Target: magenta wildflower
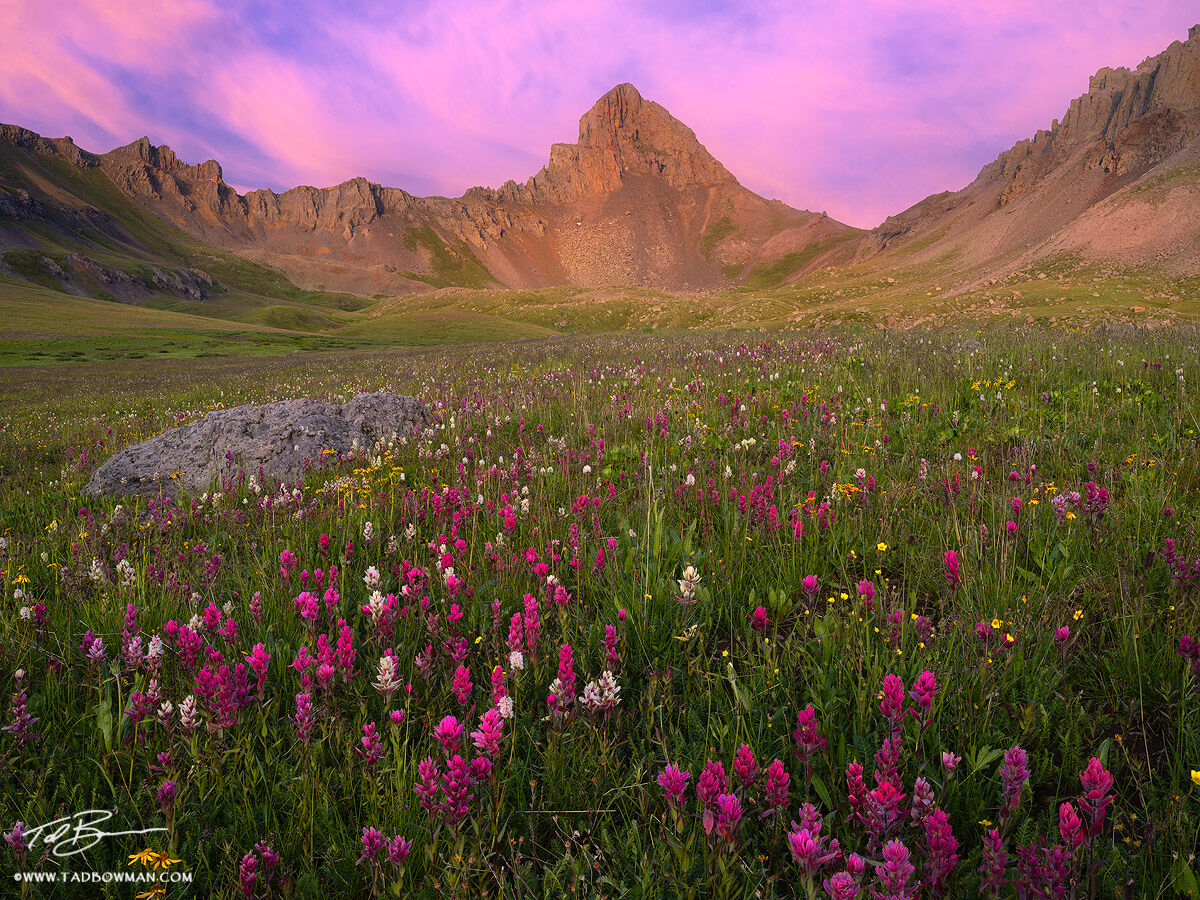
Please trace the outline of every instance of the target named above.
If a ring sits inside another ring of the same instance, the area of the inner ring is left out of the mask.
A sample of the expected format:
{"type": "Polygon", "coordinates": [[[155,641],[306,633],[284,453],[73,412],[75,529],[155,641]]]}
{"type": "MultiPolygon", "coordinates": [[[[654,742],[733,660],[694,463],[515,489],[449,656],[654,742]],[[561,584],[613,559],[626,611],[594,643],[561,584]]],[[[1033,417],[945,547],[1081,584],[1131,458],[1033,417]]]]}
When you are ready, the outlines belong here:
{"type": "Polygon", "coordinates": [[[258,877],[257,871],[258,861],[253,852],[249,852],[243,857],[239,867],[239,881],[243,896],[247,898],[253,898],[258,877]]]}
{"type": "Polygon", "coordinates": [[[770,622],[764,607],[759,605],[751,612],[750,617],[751,627],[760,634],[765,634],[770,622]]]}
{"type": "Polygon", "coordinates": [[[929,671],[924,671],[919,675],[914,683],[909,695],[916,704],[918,709],[909,710],[921,723],[923,728],[928,723],[937,693],[938,688],[934,674],[929,671]]]}
{"type": "Polygon", "coordinates": [[[960,756],[956,756],[953,752],[942,751],[941,756],[941,764],[944,772],[948,778],[953,775],[962,759],[960,756]]]}
{"type": "Polygon", "coordinates": [[[1015,886],[1020,897],[1042,897],[1063,900],[1068,897],[1071,877],[1075,868],[1072,850],[1056,843],[1052,847],[1028,845],[1018,849],[1018,878],[1015,886]]]}
{"type": "Polygon", "coordinates": [[[908,883],[915,871],[908,848],[898,838],[888,842],[883,851],[883,862],[875,867],[877,880],[881,883],[879,888],[872,886],[871,891],[872,897],[878,900],[908,900],[918,895],[920,884],[919,880],[911,885],[908,883]]]}
{"type": "Polygon", "coordinates": [[[309,628],[314,627],[320,611],[320,599],[310,592],[304,591],[294,598],[293,603],[298,613],[309,628]]]}
{"type": "Polygon", "coordinates": [[[1113,803],[1114,797],[1110,793],[1114,784],[1114,779],[1097,758],[1092,757],[1080,778],[1084,791],[1081,801],[1081,806],[1088,819],[1087,837],[1089,841],[1097,836],[1103,831],[1107,808],[1113,803]]]}
{"type": "Polygon", "coordinates": [[[531,654],[536,654],[541,625],[539,611],[538,599],[530,594],[525,594],[523,598],[524,606],[524,614],[523,623],[525,644],[531,654]]]}
{"type": "Polygon", "coordinates": [[[1000,813],[1002,820],[1007,820],[1018,808],[1023,790],[1030,777],[1030,773],[1027,764],[1028,760],[1025,751],[1017,745],[1004,753],[1004,761],[999,771],[1002,783],[1003,803],[1000,813]]]}
{"type": "Polygon", "coordinates": [[[621,659],[620,653],[617,648],[618,633],[616,627],[609,625],[605,625],[605,636],[602,640],[602,644],[605,649],[605,657],[606,663],[609,669],[615,671],[621,659]]]}
{"type": "Polygon", "coordinates": [[[767,766],[764,790],[764,803],[767,809],[761,816],[765,817],[777,813],[787,805],[788,801],[790,777],[781,760],[775,759],[767,766]]]}
{"type": "Polygon", "coordinates": [[[743,812],[740,802],[734,794],[721,794],[716,798],[717,811],[716,828],[719,835],[727,842],[731,843],[735,840],[737,831],[743,812]]]}
{"type": "Polygon", "coordinates": [[[867,790],[865,786],[863,775],[864,771],[861,764],[854,760],[846,768],[846,779],[848,799],[853,815],[861,821],[866,822],[866,815],[865,802],[867,790]]]}
{"type": "Polygon", "coordinates": [[[743,791],[748,790],[757,778],[758,768],[752,748],[748,744],[742,743],[736,752],[733,764],[734,773],[743,791]]]}
{"type": "Polygon", "coordinates": [[[339,636],[337,640],[337,664],[341,671],[343,680],[349,682],[355,675],[354,665],[356,653],[354,646],[354,632],[344,619],[338,619],[339,636]]]}
{"type": "Polygon", "coordinates": [[[819,728],[816,714],[813,705],[809,705],[799,711],[796,726],[792,733],[793,740],[795,744],[795,754],[807,767],[813,754],[827,745],[827,740],[819,728]]]}
{"type": "Polygon", "coordinates": [[[481,752],[490,758],[494,758],[499,754],[503,728],[503,718],[496,708],[490,708],[481,716],[479,729],[471,733],[474,744],[481,752]]]}
{"type": "Polygon", "coordinates": [[[461,665],[457,667],[452,680],[452,690],[460,706],[465,706],[469,700],[473,687],[470,677],[470,669],[461,665]]]}
{"type": "Polygon", "coordinates": [[[993,828],[986,833],[983,843],[982,860],[979,870],[982,876],[980,888],[980,894],[995,900],[1006,883],[1007,853],[998,830],[993,828]]]}
{"type": "Polygon", "coordinates": [[[170,821],[175,802],[177,795],[177,786],[175,781],[169,779],[162,782],[156,791],[156,797],[164,816],[170,821]]]}
{"type": "Polygon", "coordinates": [[[664,797],[670,808],[676,812],[681,812],[684,804],[684,793],[691,774],[685,770],[680,770],[675,764],[668,764],[659,775],[657,781],[659,785],[663,790],[664,797]]]}
{"type": "Polygon", "coordinates": [[[374,826],[365,826],[362,831],[362,850],[358,859],[356,865],[366,862],[373,865],[376,861],[380,852],[386,848],[386,842],[381,833],[374,826]]]}
{"type": "Polygon", "coordinates": [[[816,576],[811,574],[806,576],[802,579],[801,586],[804,593],[810,602],[815,598],[820,588],[819,582],[816,576]]]}
{"type": "Polygon", "coordinates": [[[23,687],[25,673],[21,668],[15,672],[14,679],[16,689],[12,695],[10,710],[12,722],[0,729],[11,733],[14,737],[19,748],[39,738],[38,734],[32,732],[31,728],[39,719],[29,714],[27,708],[28,698],[23,687]]]}
{"type": "Polygon", "coordinates": [[[270,653],[266,651],[264,646],[260,641],[255,646],[250,654],[246,656],[246,661],[255,673],[257,680],[257,695],[259,700],[263,700],[266,675],[271,657],[270,653]]]}
{"type": "Polygon", "coordinates": [[[880,748],[875,757],[876,771],[876,779],[899,784],[900,780],[899,772],[903,748],[902,737],[898,736],[884,738],[880,748]]]}
{"type": "Polygon", "coordinates": [[[524,647],[524,636],[523,619],[521,613],[514,613],[511,618],[507,643],[508,648],[512,652],[520,652],[524,647]]]}
{"type": "Polygon", "coordinates": [[[853,875],[847,871],[842,871],[824,880],[823,887],[832,900],[857,900],[861,890],[853,875]]]}
{"type": "Polygon", "coordinates": [[[315,719],[311,697],[308,693],[296,694],[296,710],[294,722],[297,735],[303,743],[307,744],[310,739],[311,732],[315,719]]]}
{"type": "Polygon", "coordinates": [[[279,864],[280,854],[264,841],[258,841],[255,846],[255,850],[260,854],[265,874],[269,877],[279,864]]]}
{"type": "Polygon", "coordinates": [[[552,712],[562,715],[566,713],[568,707],[573,702],[577,680],[573,667],[574,658],[571,646],[565,643],[561,644],[557,678],[552,684],[546,701],[552,712]]]}
{"type": "Polygon", "coordinates": [[[807,830],[814,834],[819,834],[822,829],[823,821],[822,816],[813,804],[806,802],[801,805],[799,812],[799,825],[793,822],[792,827],[793,832],[799,827],[807,830]]]}
{"type": "Polygon", "coordinates": [[[866,825],[871,845],[875,847],[891,827],[901,817],[900,803],[905,797],[891,781],[882,781],[877,788],[866,792],[864,798],[863,806],[865,810],[866,825]]]}
{"type": "Polygon", "coordinates": [[[472,783],[477,784],[484,784],[488,782],[494,769],[494,763],[489,757],[480,755],[470,760],[469,769],[469,773],[472,783]]]}
{"type": "Polygon", "coordinates": [[[887,674],[882,681],[880,711],[890,722],[890,730],[894,733],[902,727],[904,714],[905,684],[899,676],[892,674],[887,674]]]}
{"type": "Polygon", "coordinates": [[[441,743],[446,756],[450,757],[453,748],[458,746],[463,730],[457,719],[452,715],[447,715],[434,727],[433,736],[441,743]]]}
{"type": "Polygon", "coordinates": [[[418,778],[414,786],[414,792],[419,796],[419,803],[428,813],[431,821],[436,813],[440,791],[441,770],[433,758],[428,756],[421,760],[418,766],[418,778]]]}
{"type": "Polygon", "coordinates": [[[9,832],[3,833],[3,837],[13,853],[17,864],[15,869],[20,870],[23,866],[28,847],[25,838],[25,827],[23,821],[17,821],[9,832]]]}
{"type": "Polygon", "coordinates": [[[858,587],[858,595],[863,601],[866,611],[869,613],[873,611],[876,594],[876,588],[872,581],[865,580],[860,580],[858,587]]]}
{"type": "Polygon", "coordinates": [[[948,583],[951,590],[955,590],[959,585],[961,580],[961,576],[958,556],[955,550],[949,550],[944,553],[944,563],[945,569],[944,576],[948,583]]]}
{"type": "Polygon", "coordinates": [[[711,834],[715,819],[717,798],[725,791],[727,784],[727,777],[722,764],[718,761],[711,761],[706,762],[696,786],[697,797],[702,808],[702,820],[706,834],[711,834]]]}
{"type": "Polygon", "coordinates": [[[365,760],[368,769],[372,770],[384,753],[377,728],[373,721],[363,726],[363,736],[360,740],[360,747],[357,751],[365,760]]]}
{"type": "Polygon", "coordinates": [[[1065,802],[1060,805],[1059,812],[1059,828],[1062,839],[1070,849],[1074,850],[1081,846],[1084,841],[1083,824],[1074,807],[1070,802],[1065,802]]]}
{"type": "Polygon", "coordinates": [[[944,890],[946,880],[958,860],[958,841],[954,836],[946,812],[935,808],[924,820],[925,843],[925,885],[936,895],[944,890]]]}
{"type": "Polygon", "coordinates": [[[280,573],[284,581],[286,581],[291,570],[295,568],[298,563],[298,559],[290,550],[286,549],[280,553],[280,573]]]}
{"type": "Polygon", "coordinates": [[[836,861],[840,856],[839,844],[836,839],[829,842],[828,848],[825,844],[826,838],[820,835],[819,823],[814,831],[794,824],[786,838],[792,858],[798,865],[802,873],[808,878],[813,878],[822,866],[836,861]]]}
{"type": "Polygon", "coordinates": [[[923,825],[927,817],[931,814],[935,807],[936,800],[932,786],[924,777],[918,776],[913,785],[910,816],[915,825],[923,825]]]}
{"type": "Polygon", "coordinates": [[[992,631],[987,622],[979,621],[974,625],[973,630],[980,643],[981,649],[986,649],[991,637],[992,631]]]}
{"type": "Polygon", "coordinates": [[[316,669],[316,674],[318,685],[323,691],[329,691],[333,683],[334,678],[336,674],[336,670],[330,662],[321,662],[316,669]]]}
{"type": "Polygon", "coordinates": [[[472,777],[470,766],[460,755],[456,754],[448,760],[447,770],[443,773],[441,788],[443,796],[439,809],[440,816],[446,823],[455,826],[468,815],[470,801],[474,798],[470,788],[479,779],[472,777]]]}
{"type": "Polygon", "coordinates": [[[79,649],[87,659],[90,665],[95,665],[102,661],[104,657],[104,642],[89,629],[86,631],[79,649]]]}
{"type": "Polygon", "coordinates": [[[412,848],[412,840],[403,838],[402,836],[397,835],[388,840],[387,849],[389,862],[399,870],[402,871],[411,852],[412,848]]]}
{"type": "Polygon", "coordinates": [[[504,673],[502,667],[498,665],[493,668],[491,675],[492,691],[492,702],[498,704],[502,698],[506,697],[507,691],[504,681],[504,673]]]}

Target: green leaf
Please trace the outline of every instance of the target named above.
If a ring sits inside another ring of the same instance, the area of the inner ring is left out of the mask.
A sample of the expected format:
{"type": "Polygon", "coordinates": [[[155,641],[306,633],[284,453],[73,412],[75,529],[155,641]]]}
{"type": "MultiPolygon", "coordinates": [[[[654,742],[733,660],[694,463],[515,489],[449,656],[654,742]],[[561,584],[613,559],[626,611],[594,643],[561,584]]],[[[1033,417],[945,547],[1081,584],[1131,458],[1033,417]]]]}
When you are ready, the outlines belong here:
{"type": "Polygon", "coordinates": [[[96,705],[96,720],[99,733],[103,740],[106,752],[111,751],[113,735],[113,720],[110,697],[106,691],[105,697],[96,705]]]}
{"type": "Polygon", "coordinates": [[[834,809],[829,790],[820,776],[814,774],[812,778],[812,785],[818,796],[824,805],[825,809],[832,811],[834,809]]]}
{"type": "Polygon", "coordinates": [[[1180,855],[1175,861],[1170,871],[1169,876],[1177,894],[1193,897],[1200,896],[1200,886],[1195,875],[1186,860],[1180,855]]]}

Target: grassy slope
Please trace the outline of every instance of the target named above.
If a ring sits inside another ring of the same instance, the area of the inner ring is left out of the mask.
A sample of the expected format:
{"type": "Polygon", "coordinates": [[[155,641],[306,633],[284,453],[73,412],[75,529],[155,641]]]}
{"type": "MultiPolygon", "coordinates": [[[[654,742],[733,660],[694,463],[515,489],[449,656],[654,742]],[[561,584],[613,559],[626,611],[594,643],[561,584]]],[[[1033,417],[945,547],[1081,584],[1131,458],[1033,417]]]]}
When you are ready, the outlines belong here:
{"type": "MultiPolygon", "coordinates": [[[[42,327],[10,304],[23,300],[26,289],[41,288],[61,296],[61,317],[53,329],[72,334],[128,328],[127,314],[96,318],[93,307],[71,303],[62,283],[42,262],[43,255],[65,268],[67,254],[82,253],[99,265],[140,276],[150,269],[201,269],[222,285],[213,298],[197,303],[165,293],[143,305],[145,314],[136,320],[154,328],[149,307],[191,316],[257,324],[301,332],[330,331],[354,322],[354,314],[371,304],[370,300],[342,293],[300,290],[278,271],[196,241],[132,203],[99,169],[81,169],[63,160],[28,154],[10,145],[0,144],[0,189],[25,190],[53,211],[49,221],[25,221],[18,227],[32,247],[5,250],[2,260],[13,276],[0,297],[0,335],[12,336],[31,324],[42,327]],[[66,216],[59,211],[64,194],[74,206],[90,206],[103,211],[112,221],[105,231],[66,216]]],[[[75,285],[103,298],[106,294],[94,284],[75,285]]],[[[169,317],[160,320],[163,327],[178,323],[169,317]]]]}

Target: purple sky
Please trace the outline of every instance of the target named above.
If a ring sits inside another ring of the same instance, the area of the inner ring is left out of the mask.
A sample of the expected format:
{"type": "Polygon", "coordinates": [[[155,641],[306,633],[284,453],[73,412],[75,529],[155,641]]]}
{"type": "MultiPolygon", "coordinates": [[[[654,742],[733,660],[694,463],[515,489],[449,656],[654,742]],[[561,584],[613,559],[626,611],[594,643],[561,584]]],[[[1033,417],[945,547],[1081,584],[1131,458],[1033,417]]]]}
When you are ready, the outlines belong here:
{"type": "Polygon", "coordinates": [[[574,2],[356,0],[352,2],[196,0],[5,0],[0,3],[0,118],[54,137],[69,134],[84,148],[102,152],[146,134],[192,163],[215,157],[238,189],[333,184],[358,175],[417,194],[459,195],[470,185],[522,181],[546,163],[550,142],[576,140],[578,119],[609,87],[626,80],[685,122],[744,185],[761,194],[868,228],[933,192],[962,187],[999,152],[1060,116],[1100,66],[1132,66],[1185,36],[1200,17],[1195,0],[998,0],[988,3],[869,0],[865,2],[677,0],[574,2]]]}

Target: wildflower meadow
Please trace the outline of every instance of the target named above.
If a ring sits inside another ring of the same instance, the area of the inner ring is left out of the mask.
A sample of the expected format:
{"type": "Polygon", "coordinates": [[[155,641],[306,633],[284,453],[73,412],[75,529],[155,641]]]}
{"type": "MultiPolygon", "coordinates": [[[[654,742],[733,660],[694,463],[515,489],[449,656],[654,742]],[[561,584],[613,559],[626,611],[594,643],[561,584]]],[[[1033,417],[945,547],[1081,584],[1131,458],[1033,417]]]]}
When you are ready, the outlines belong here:
{"type": "Polygon", "coordinates": [[[1196,896],[1200,826],[1200,406],[1196,328],[1126,329],[603,336],[438,349],[0,370],[0,832],[0,895],[52,897],[246,897],[1031,898],[1196,896]],[[115,498],[82,494],[90,473],[116,450],[219,407],[297,397],[341,400],[379,388],[414,395],[434,413],[428,429],[313,463],[301,482],[281,484],[231,458],[206,493],[115,498]],[[109,814],[92,838],[41,826],[87,811],[109,814]],[[79,879],[84,872],[140,872],[137,884],[79,879]]]}

